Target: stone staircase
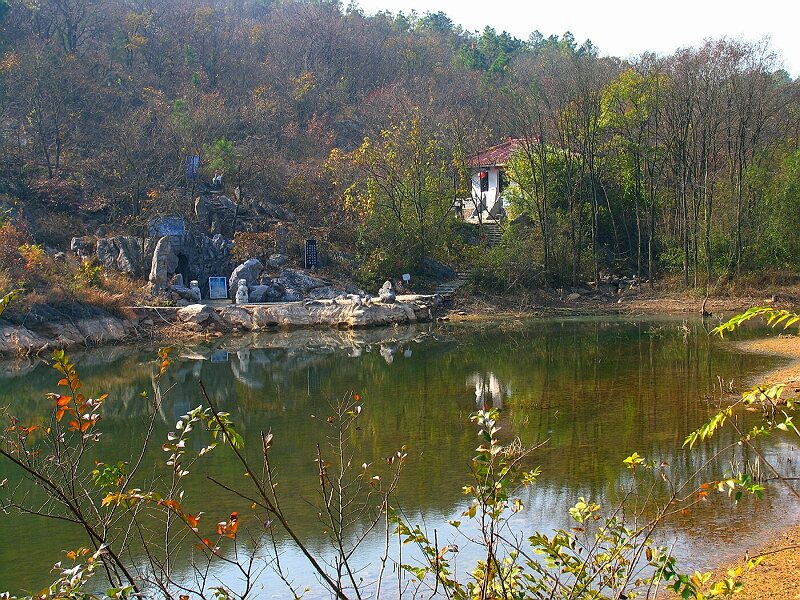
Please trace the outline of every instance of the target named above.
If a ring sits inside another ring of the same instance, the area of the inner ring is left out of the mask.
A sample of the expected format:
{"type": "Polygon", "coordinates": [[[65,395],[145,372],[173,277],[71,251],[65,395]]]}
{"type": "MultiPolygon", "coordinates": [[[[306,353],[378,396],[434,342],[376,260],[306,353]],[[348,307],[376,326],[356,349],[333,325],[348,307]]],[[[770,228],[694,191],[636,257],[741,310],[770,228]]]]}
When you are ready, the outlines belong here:
{"type": "Polygon", "coordinates": [[[433,293],[441,296],[443,301],[449,301],[458,290],[469,282],[471,274],[471,270],[467,269],[457,271],[456,278],[441,284],[440,284],[433,293]]]}
{"type": "Polygon", "coordinates": [[[485,233],[488,246],[493,247],[498,246],[500,243],[502,235],[502,231],[497,222],[484,222],[482,225],[484,233],[485,233]]]}

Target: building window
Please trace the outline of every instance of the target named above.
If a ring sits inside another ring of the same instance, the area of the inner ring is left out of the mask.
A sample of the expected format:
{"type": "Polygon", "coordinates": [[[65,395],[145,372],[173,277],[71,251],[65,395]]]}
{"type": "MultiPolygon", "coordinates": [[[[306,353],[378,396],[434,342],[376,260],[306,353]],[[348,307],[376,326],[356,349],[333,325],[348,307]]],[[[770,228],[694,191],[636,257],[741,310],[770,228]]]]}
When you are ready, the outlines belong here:
{"type": "Polygon", "coordinates": [[[479,175],[480,183],[480,192],[488,192],[489,186],[489,175],[488,171],[480,171],[479,175]]]}
{"type": "Polygon", "coordinates": [[[499,169],[498,174],[498,194],[502,193],[505,187],[505,178],[504,171],[499,169]]]}

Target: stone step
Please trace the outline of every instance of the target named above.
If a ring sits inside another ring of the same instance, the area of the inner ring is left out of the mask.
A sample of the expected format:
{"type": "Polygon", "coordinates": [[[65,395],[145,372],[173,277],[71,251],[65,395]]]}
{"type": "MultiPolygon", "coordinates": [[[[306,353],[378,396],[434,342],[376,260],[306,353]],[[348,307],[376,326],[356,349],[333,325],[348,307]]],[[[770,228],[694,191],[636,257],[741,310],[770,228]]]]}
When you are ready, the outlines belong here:
{"type": "Polygon", "coordinates": [[[483,228],[486,238],[487,245],[491,247],[495,247],[500,243],[502,236],[502,231],[497,223],[491,222],[489,223],[484,223],[483,228]]]}
{"type": "Polygon", "coordinates": [[[468,283],[471,275],[471,270],[459,270],[457,274],[456,278],[450,281],[443,283],[437,287],[435,293],[446,299],[452,297],[456,291],[468,283]]]}

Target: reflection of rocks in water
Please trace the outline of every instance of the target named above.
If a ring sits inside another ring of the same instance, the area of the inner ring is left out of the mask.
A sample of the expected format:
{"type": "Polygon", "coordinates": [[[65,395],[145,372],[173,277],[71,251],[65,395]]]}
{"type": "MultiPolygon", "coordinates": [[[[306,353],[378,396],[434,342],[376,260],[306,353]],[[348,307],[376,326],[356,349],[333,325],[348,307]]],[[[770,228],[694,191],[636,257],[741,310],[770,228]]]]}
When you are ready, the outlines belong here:
{"type": "Polygon", "coordinates": [[[380,345],[380,354],[383,358],[387,364],[392,364],[394,359],[394,349],[387,345],[380,345]]]}
{"type": "Polygon", "coordinates": [[[477,373],[468,377],[466,381],[467,386],[475,388],[476,406],[479,408],[494,408],[503,409],[504,397],[511,397],[511,390],[510,385],[504,385],[493,372],[489,372],[485,375],[477,373]]]}
{"type": "Polygon", "coordinates": [[[307,351],[316,352],[345,352],[352,356],[359,356],[359,352],[366,350],[372,345],[382,345],[407,346],[412,343],[419,343],[428,339],[440,339],[443,335],[431,324],[417,324],[403,327],[345,330],[301,330],[254,334],[225,340],[220,347],[232,351],[242,348],[278,348],[291,349],[302,348],[307,351]]]}
{"type": "Polygon", "coordinates": [[[30,359],[27,357],[20,357],[11,360],[0,362],[0,378],[11,378],[23,376],[33,371],[39,366],[42,361],[39,359],[30,359]]]}
{"type": "Polygon", "coordinates": [[[202,361],[217,362],[217,356],[221,360],[225,353],[236,355],[229,361],[234,378],[249,388],[262,390],[269,380],[279,386],[288,385],[291,374],[321,363],[334,354],[340,353],[352,358],[359,358],[372,351],[373,344],[379,346],[381,356],[387,364],[392,364],[397,353],[402,351],[404,357],[409,358],[413,353],[409,346],[413,343],[422,343],[427,340],[444,341],[445,337],[430,324],[367,330],[335,330],[325,331],[303,330],[256,334],[225,340],[215,348],[200,346],[182,349],[178,356],[194,364],[195,375],[199,377],[202,361]]]}
{"type": "Polygon", "coordinates": [[[199,361],[208,360],[212,354],[212,349],[205,347],[200,346],[196,347],[185,348],[180,351],[179,358],[195,361],[199,361]]]}

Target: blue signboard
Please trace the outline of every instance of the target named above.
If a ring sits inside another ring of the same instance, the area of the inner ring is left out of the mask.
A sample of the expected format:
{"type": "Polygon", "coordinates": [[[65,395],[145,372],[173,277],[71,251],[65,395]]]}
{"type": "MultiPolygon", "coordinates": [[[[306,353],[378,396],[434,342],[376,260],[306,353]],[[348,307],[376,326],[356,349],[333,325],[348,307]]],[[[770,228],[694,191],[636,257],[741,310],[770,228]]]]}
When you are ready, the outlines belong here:
{"type": "Polygon", "coordinates": [[[228,299],[228,294],[227,279],[224,277],[209,277],[209,299],[228,299]]]}
{"type": "Polygon", "coordinates": [[[153,219],[150,224],[150,237],[175,236],[183,237],[185,234],[185,223],[183,218],[178,216],[166,216],[153,219]]]}

